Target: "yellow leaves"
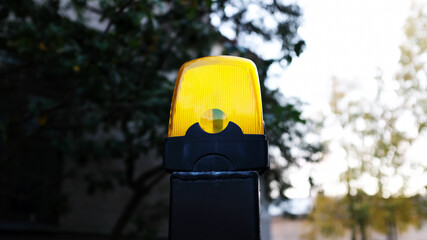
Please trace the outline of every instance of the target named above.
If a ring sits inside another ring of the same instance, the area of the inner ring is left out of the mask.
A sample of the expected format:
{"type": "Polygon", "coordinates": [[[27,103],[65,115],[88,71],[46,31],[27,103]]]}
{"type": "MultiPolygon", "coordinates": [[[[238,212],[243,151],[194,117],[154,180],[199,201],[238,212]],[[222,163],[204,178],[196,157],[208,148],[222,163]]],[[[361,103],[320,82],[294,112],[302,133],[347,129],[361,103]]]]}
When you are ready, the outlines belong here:
{"type": "MultiPolygon", "coordinates": [[[[47,51],[48,49],[45,43],[44,42],[40,42],[38,46],[38,48],[42,51],[47,51]]],[[[79,65],[78,66],[77,64],[73,66],[72,69],[73,71],[77,73],[78,71],[79,73],[81,69],[79,65]]]]}
{"type": "Polygon", "coordinates": [[[42,51],[46,51],[47,49],[46,45],[42,42],[40,42],[39,45],[39,49],[42,51]]]}
{"type": "Polygon", "coordinates": [[[157,51],[158,47],[159,36],[156,34],[155,34],[151,35],[150,43],[151,42],[148,47],[149,52],[153,52],[157,51]]]}
{"type": "Polygon", "coordinates": [[[47,117],[45,116],[41,116],[37,118],[37,121],[40,126],[45,126],[47,122],[47,117]]]}
{"type": "Polygon", "coordinates": [[[330,100],[329,104],[333,113],[337,113],[339,112],[338,103],[345,97],[345,93],[341,88],[341,86],[339,80],[335,77],[333,77],[332,80],[332,91],[330,100]]]}
{"type": "Polygon", "coordinates": [[[405,34],[408,37],[412,37],[416,36],[417,29],[416,28],[414,23],[414,18],[409,18],[408,20],[408,24],[406,25],[405,34]]]}
{"type": "Polygon", "coordinates": [[[419,227],[423,220],[422,209],[420,212],[420,200],[418,196],[410,197],[403,196],[384,198],[378,195],[369,196],[361,191],[357,191],[357,194],[353,196],[347,196],[340,198],[327,197],[321,194],[316,198],[315,207],[309,216],[310,224],[310,231],[300,237],[309,240],[319,239],[321,236],[328,239],[342,239],[347,230],[354,231],[354,234],[359,234],[368,233],[372,230],[382,233],[388,233],[391,227],[400,232],[404,232],[411,226],[419,227]]]}
{"type": "Polygon", "coordinates": [[[405,138],[407,137],[400,132],[396,131],[395,131],[391,133],[391,137],[390,142],[392,146],[398,146],[402,143],[408,142],[411,140],[407,138],[405,138]]]}
{"type": "Polygon", "coordinates": [[[342,199],[330,198],[320,194],[316,197],[315,208],[309,216],[311,223],[311,228],[309,232],[307,232],[300,237],[307,240],[316,239],[320,236],[328,237],[326,238],[330,239],[339,239],[344,236],[346,232],[345,225],[348,218],[347,215],[346,207],[343,203],[341,205],[342,199]]]}
{"type": "Polygon", "coordinates": [[[388,229],[391,225],[396,228],[399,232],[403,232],[407,230],[410,225],[418,227],[423,221],[421,214],[417,205],[417,201],[416,197],[409,197],[400,196],[398,197],[391,197],[386,199],[379,197],[374,197],[371,201],[372,205],[371,210],[372,211],[371,218],[372,228],[381,233],[385,233],[390,230],[388,229]]]}
{"type": "Polygon", "coordinates": [[[402,79],[406,81],[411,81],[415,83],[420,81],[419,76],[425,74],[426,69],[423,67],[427,65],[426,64],[425,57],[423,57],[427,52],[427,15],[423,10],[427,6],[424,4],[413,3],[412,12],[406,22],[404,30],[405,36],[405,41],[400,47],[401,56],[400,61],[402,68],[398,73],[398,78],[402,79]]]}
{"type": "Polygon", "coordinates": [[[420,132],[424,130],[427,126],[427,123],[425,122],[424,122],[420,124],[418,128],[418,132],[420,132]]]}
{"type": "Polygon", "coordinates": [[[407,81],[414,79],[414,75],[410,72],[406,72],[403,76],[403,78],[406,82],[407,81]]]}

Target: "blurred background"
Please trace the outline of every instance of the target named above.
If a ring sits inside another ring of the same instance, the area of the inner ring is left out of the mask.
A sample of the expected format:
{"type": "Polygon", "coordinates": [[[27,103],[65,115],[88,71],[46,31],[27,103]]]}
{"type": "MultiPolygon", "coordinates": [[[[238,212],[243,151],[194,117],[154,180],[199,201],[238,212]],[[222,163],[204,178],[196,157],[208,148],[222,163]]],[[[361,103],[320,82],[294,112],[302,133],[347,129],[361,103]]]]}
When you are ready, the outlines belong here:
{"type": "Polygon", "coordinates": [[[210,55],[233,55],[251,59],[257,66],[260,79],[266,133],[270,143],[271,170],[262,175],[261,212],[263,240],[323,239],[427,239],[427,176],[426,172],[427,162],[427,4],[425,0],[397,1],[375,0],[272,1],[231,0],[181,1],[97,0],[1,0],[0,9],[0,238],[8,239],[167,239],[169,202],[169,177],[162,169],[162,148],[167,132],[170,104],[175,80],[180,66],[189,60],[210,55]]]}

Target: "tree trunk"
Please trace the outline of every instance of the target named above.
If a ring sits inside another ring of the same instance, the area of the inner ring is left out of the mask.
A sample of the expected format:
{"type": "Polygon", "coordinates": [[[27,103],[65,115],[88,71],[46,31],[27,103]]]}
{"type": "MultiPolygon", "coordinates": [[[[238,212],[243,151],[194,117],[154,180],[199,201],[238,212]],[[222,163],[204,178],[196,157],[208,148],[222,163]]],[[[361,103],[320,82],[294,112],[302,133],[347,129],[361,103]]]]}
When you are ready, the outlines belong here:
{"type": "Polygon", "coordinates": [[[146,180],[145,185],[138,188],[133,188],[133,193],[131,197],[127,203],[119,218],[115,224],[111,233],[110,240],[118,240],[122,234],[132,217],[140,202],[153,188],[165,175],[161,170],[157,175],[152,177],[150,181],[146,180]]]}
{"type": "Polygon", "coordinates": [[[351,228],[351,240],[356,240],[356,226],[353,225],[351,228]]]}
{"type": "Polygon", "coordinates": [[[397,228],[395,222],[393,222],[392,225],[393,239],[393,240],[397,240],[398,238],[397,228]]]}
{"type": "Polygon", "coordinates": [[[397,235],[397,231],[396,224],[394,222],[388,221],[387,224],[387,240],[397,240],[398,236],[397,235]]]}
{"type": "MultiPolygon", "coordinates": [[[[355,221],[356,217],[354,206],[354,200],[352,196],[348,192],[347,196],[349,200],[349,206],[350,214],[352,222],[351,229],[351,240],[356,240],[357,228],[357,222],[355,221]]],[[[348,189],[350,189],[349,187],[348,189]]]]}
{"type": "Polygon", "coordinates": [[[133,192],[133,193],[130,199],[122,212],[113,229],[110,239],[113,240],[118,240],[132,216],[139,204],[141,199],[147,194],[147,192],[144,188],[143,190],[133,192]]]}
{"type": "Polygon", "coordinates": [[[361,237],[361,240],[367,240],[366,226],[363,222],[359,224],[361,237]]]}

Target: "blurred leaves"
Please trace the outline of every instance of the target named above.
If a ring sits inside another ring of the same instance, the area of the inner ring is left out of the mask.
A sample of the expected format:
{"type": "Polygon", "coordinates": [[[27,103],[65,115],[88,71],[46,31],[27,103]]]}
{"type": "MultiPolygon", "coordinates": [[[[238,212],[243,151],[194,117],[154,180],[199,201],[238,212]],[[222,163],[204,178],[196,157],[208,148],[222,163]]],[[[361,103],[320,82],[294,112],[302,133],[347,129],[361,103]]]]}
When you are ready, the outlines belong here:
{"type": "Polygon", "coordinates": [[[405,232],[411,225],[417,228],[421,227],[426,211],[421,209],[427,206],[423,197],[418,195],[410,197],[401,196],[386,198],[376,195],[370,196],[360,190],[356,195],[352,196],[338,197],[328,197],[321,193],[317,196],[314,209],[309,216],[309,230],[302,235],[303,239],[312,240],[317,239],[321,236],[331,239],[341,239],[345,236],[348,229],[350,229],[351,239],[371,239],[371,229],[387,235],[387,239],[393,239],[398,236],[390,236],[390,231],[405,232]],[[422,211],[424,215],[420,214],[422,211]]]}
{"type": "Polygon", "coordinates": [[[168,121],[169,108],[173,87],[173,78],[182,63],[192,59],[208,55],[215,43],[225,46],[223,53],[248,57],[256,62],[260,75],[267,134],[271,144],[279,147],[288,162],[294,162],[295,156],[289,151],[293,146],[308,150],[305,159],[310,160],[311,154],[321,149],[307,145],[297,145],[281,136],[284,132],[291,138],[301,139],[303,133],[296,128],[295,124],[305,125],[297,103],[287,103],[277,90],[270,90],[264,85],[269,66],[274,62],[289,61],[301,53],[304,43],[296,33],[299,22],[300,10],[296,5],[287,5],[274,1],[270,4],[249,2],[251,6],[262,7],[264,16],[274,18],[277,24],[276,28],[266,27],[260,19],[250,19],[247,7],[233,1],[87,1],[83,0],[63,1],[34,1],[26,0],[19,3],[12,0],[2,2],[0,10],[3,21],[0,27],[0,68],[2,96],[0,100],[2,111],[0,121],[5,149],[1,162],[14,157],[14,152],[21,147],[22,142],[18,140],[33,135],[50,141],[53,147],[83,165],[94,160],[105,162],[128,158],[127,163],[134,162],[154,148],[160,152],[168,121]],[[217,28],[211,25],[210,19],[212,15],[221,16],[221,24],[233,22],[231,28],[237,35],[252,34],[263,36],[265,40],[275,39],[282,42],[281,55],[276,59],[265,60],[238,44],[238,39],[227,39],[220,34],[217,28]],[[224,8],[238,8],[235,14],[226,14],[224,8]],[[30,125],[34,119],[39,125],[30,125]]]}
{"type": "MultiPolygon", "coordinates": [[[[333,118],[339,129],[337,139],[341,148],[345,153],[347,169],[342,175],[341,180],[347,187],[347,195],[339,200],[331,199],[327,201],[336,201],[337,208],[343,209],[345,228],[350,229],[352,240],[358,236],[362,239],[368,239],[370,229],[386,234],[387,239],[397,239],[398,232],[406,231],[411,226],[420,227],[426,216],[425,196],[417,195],[425,189],[427,183],[419,180],[424,179],[426,166],[421,155],[411,157],[408,153],[415,142],[425,135],[427,117],[427,77],[426,60],[427,48],[424,43],[426,38],[427,15],[424,10],[426,6],[414,5],[412,13],[405,24],[406,38],[400,47],[401,51],[400,66],[394,79],[383,79],[381,70],[372,82],[376,91],[373,97],[368,97],[364,92],[357,98],[355,86],[346,86],[336,78],[333,79],[332,94],[330,102],[333,118]]],[[[322,230],[333,226],[333,233],[341,233],[342,226],[333,223],[338,219],[328,206],[322,206],[323,196],[319,196],[319,204],[315,209],[311,217],[313,230],[309,238],[313,239],[316,233],[328,236],[327,232],[323,234],[322,230]],[[326,224],[318,219],[318,215],[327,215],[331,220],[326,224]]]]}
{"type": "MultiPolygon", "coordinates": [[[[219,46],[223,54],[247,57],[256,63],[260,77],[264,108],[266,131],[270,144],[279,148],[287,164],[273,164],[272,173],[265,178],[280,181],[282,190],[290,186],[280,172],[298,159],[317,162],[321,145],[308,144],[303,137],[310,130],[309,125],[301,116],[300,103],[289,102],[276,90],[268,89],[265,84],[269,67],[274,63],[288,63],[303,51],[305,43],[297,34],[301,12],[298,6],[277,1],[265,2],[219,0],[215,1],[174,0],[168,1],[101,0],[97,1],[80,0],[60,1],[5,0],[0,3],[0,119],[1,142],[0,171],[7,171],[7,166],[13,161],[23,163],[34,160],[30,151],[24,159],[20,153],[35,142],[43,140],[49,147],[49,152],[57,153],[73,176],[79,176],[88,182],[88,192],[107,191],[119,186],[127,186],[136,192],[151,189],[152,181],[160,178],[151,171],[162,172],[160,167],[148,168],[146,159],[159,158],[167,131],[169,111],[175,77],[180,66],[189,60],[209,55],[215,46],[219,46]],[[246,36],[260,37],[266,42],[279,42],[278,56],[272,59],[265,59],[257,52],[258,46],[243,45],[241,39],[246,36]],[[236,35],[231,39],[224,37],[219,30],[223,25],[236,35]],[[252,14],[249,9],[258,9],[260,14],[252,14]],[[264,22],[268,17],[275,24],[271,25],[264,22]],[[299,149],[300,154],[292,153],[291,149],[299,149]],[[213,18],[220,18],[214,25],[213,18]]],[[[21,178],[24,173],[14,177],[21,178]]]]}

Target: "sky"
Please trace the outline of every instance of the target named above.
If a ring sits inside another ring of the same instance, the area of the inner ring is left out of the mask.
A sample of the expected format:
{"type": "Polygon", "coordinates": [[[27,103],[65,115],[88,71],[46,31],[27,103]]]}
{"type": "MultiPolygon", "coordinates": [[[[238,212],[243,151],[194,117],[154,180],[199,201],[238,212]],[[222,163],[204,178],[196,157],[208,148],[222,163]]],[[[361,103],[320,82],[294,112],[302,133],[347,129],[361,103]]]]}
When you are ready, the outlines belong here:
{"type": "Polygon", "coordinates": [[[334,75],[339,78],[350,80],[358,80],[362,87],[369,87],[369,82],[376,73],[379,67],[383,70],[385,78],[392,76],[393,72],[397,67],[400,53],[398,47],[403,40],[403,25],[409,12],[410,1],[406,0],[329,0],[317,1],[301,0],[297,1],[302,8],[304,16],[299,33],[306,42],[307,47],[301,56],[295,60],[283,73],[279,82],[274,83],[288,96],[295,96],[310,104],[315,110],[325,110],[331,87],[331,79],[334,75]],[[309,90],[300,86],[310,86],[309,90]]]}
{"type": "MultiPolygon", "coordinates": [[[[368,95],[373,94],[372,81],[380,68],[385,79],[392,78],[395,73],[400,56],[399,47],[404,38],[403,27],[410,10],[411,1],[405,0],[311,0],[298,0],[297,2],[303,10],[303,18],[299,33],[306,42],[306,48],[301,56],[297,58],[285,69],[277,67],[271,70],[272,79],[269,83],[270,87],[279,87],[286,97],[297,97],[306,104],[303,112],[306,117],[315,119],[322,115],[330,114],[329,102],[333,77],[350,82],[363,93],[368,95]]],[[[295,188],[288,189],[286,193],[290,198],[300,198],[307,197],[309,192],[308,175],[312,175],[328,195],[340,195],[345,193],[346,189],[344,185],[339,183],[339,176],[346,168],[344,158],[346,153],[332,143],[329,152],[320,164],[312,165],[291,169],[291,182],[295,188]]],[[[328,125],[329,133],[334,132],[333,125],[328,125]]],[[[416,180],[426,181],[426,179],[422,177],[416,180]]],[[[367,191],[376,191],[367,187],[367,191]]],[[[369,180],[365,184],[369,186],[369,180]]]]}
{"type": "MultiPolygon", "coordinates": [[[[327,195],[341,195],[346,193],[346,186],[338,180],[347,167],[345,159],[346,152],[339,146],[339,140],[335,135],[342,135],[334,122],[330,121],[331,111],[329,104],[332,86],[332,79],[336,78],[355,89],[355,97],[364,97],[372,99],[375,95],[376,89],[373,85],[375,78],[381,72],[383,79],[393,79],[397,69],[400,56],[399,46],[404,40],[404,25],[410,11],[412,1],[427,3],[427,0],[282,0],[288,3],[296,3],[301,7],[303,14],[301,25],[298,32],[307,44],[304,52],[285,68],[275,63],[270,68],[268,86],[273,89],[279,88],[286,98],[297,98],[304,103],[303,116],[316,121],[322,121],[326,118],[319,138],[329,141],[328,152],[320,164],[306,164],[301,167],[291,167],[288,174],[293,188],[287,189],[286,195],[291,198],[304,198],[309,196],[310,188],[308,181],[308,176],[313,176],[316,184],[320,185],[327,195]]],[[[279,42],[266,43],[259,39],[249,36],[238,39],[240,43],[249,47],[258,54],[267,59],[278,57],[280,46],[279,42]]],[[[416,142],[408,155],[411,159],[418,159],[426,154],[423,146],[427,143],[427,136],[423,136],[421,140],[416,142]]],[[[412,184],[408,191],[412,193],[425,191],[418,182],[427,182],[427,174],[422,171],[415,174],[412,178],[412,184]]],[[[235,38],[236,34],[227,24],[221,25],[218,16],[212,15],[212,23],[219,28],[222,34],[231,39],[235,38]]],[[[376,191],[373,177],[363,178],[364,191],[373,195],[376,191]]],[[[249,18],[257,19],[263,10],[253,5],[248,5],[249,18]]],[[[230,15],[239,10],[226,5],[225,12],[230,15]]],[[[275,21],[264,17],[264,23],[274,28],[275,21]]],[[[399,178],[390,181],[391,186],[400,186],[399,178]]],[[[395,101],[393,93],[386,99],[387,103],[395,101]]],[[[273,150],[272,155],[281,155],[273,150]]]]}
{"type": "Polygon", "coordinates": [[[310,105],[313,111],[328,110],[328,102],[330,94],[331,80],[334,76],[344,80],[355,81],[363,88],[369,88],[369,83],[379,68],[383,71],[385,78],[392,76],[397,66],[400,54],[398,46],[403,40],[403,25],[409,12],[410,1],[404,0],[360,0],[356,1],[348,0],[327,0],[319,1],[299,0],[298,2],[303,11],[303,22],[298,32],[306,42],[306,48],[301,56],[295,59],[289,67],[282,72],[280,79],[273,80],[270,86],[279,87],[286,96],[294,96],[299,98],[310,105]],[[305,88],[300,86],[311,86],[305,88]]]}

